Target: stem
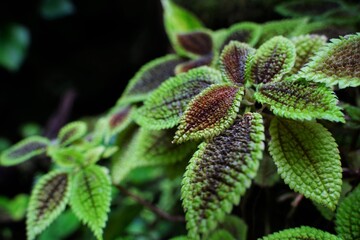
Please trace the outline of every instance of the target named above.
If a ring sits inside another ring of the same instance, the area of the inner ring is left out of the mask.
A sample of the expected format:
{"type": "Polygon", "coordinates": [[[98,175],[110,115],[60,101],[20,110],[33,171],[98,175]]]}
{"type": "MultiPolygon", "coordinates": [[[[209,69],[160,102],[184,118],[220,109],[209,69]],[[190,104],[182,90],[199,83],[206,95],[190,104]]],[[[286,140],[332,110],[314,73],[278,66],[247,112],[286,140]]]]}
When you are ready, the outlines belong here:
{"type": "Polygon", "coordinates": [[[176,215],[174,216],[160,209],[156,206],[145,200],[139,196],[129,191],[124,187],[120,185],[115,184],[114,186],[122,192],[128,196],[132,198],[140,204],[147,208],[157,215],[158,216],[166,220],[173,222],[185,222],[185,220],[184,216],[180,216],[176,215]]]}

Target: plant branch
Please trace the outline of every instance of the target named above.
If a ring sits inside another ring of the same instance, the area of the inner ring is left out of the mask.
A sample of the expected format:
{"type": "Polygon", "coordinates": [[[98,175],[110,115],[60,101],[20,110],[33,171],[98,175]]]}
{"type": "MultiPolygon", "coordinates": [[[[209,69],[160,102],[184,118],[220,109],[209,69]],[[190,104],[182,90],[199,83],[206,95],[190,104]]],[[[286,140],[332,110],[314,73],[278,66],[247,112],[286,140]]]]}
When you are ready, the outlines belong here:
{"type": "Polygon", "coordinates": [[[149,202],[145,200],[139,196],[131,192],[124,187],[120,185],[115,184],[114,186],[122,192],[128,196],[132,198],[140,204],[147,208],[157,215],[158,216],[166,220],[174,222],[185,222],[185,220],[184,216],[172,215],[162,210],[156,206],[149,202]]]}

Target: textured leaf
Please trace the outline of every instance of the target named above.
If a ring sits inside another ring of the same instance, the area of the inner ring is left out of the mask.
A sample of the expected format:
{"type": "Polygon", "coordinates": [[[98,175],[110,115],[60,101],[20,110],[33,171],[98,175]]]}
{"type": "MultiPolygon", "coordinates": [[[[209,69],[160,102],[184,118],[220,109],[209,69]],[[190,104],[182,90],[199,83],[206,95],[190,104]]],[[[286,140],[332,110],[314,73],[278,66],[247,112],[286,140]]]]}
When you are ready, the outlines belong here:
{"type": "Polygon", "coordinates": [[[247,80],[255,84],[273,82],[279,81],[283,76],[291,70],[294,65],[296,56],[295,46],[290,40],[280,36],[271,39],[262,45],[260,47],[257,51],[252,60],[253,61],[248,61],[246,68],[247,80]]]}
{"type": "Polygon", "coordinates": [[[176,52],[182,56],[189,56],[188,52],[179,46],[176,36],[180,33],[185,33],[204,28],[199,19],[194,15],[185,9],[181,7],[176,4],[171,0],[162,0],[162,5],[164,9],[164,23],[166,32],[176,52]]]}
{"type": "Polygon", "coordinates": [[[341,190],[342,179],[342,172],[339,152],[335,141],[327,129],[320,124],[306,121],[302,122],[283,119],[275,118],[271,121],[270,130],[271,140],[269,146],[269,150],[277,166],[279,174],[290,187],[292,189],[317,203],[327,206],[329,209],[334,210],[339,199],[341,190]]]}
{"type": "Polygon", "coordinates": [[[30,159],[38,155],[45,153],[47,148],[50,143],[51,142],[47,139],[39,136],[35,136],[24,139],[3,152],[1,155],[0,164],[6,166],[10,166],[15,165],[30,159]]]}
{"type": "Polygon", "coordinates": [[[354,35],[348,35],[339,39],[332,39],[331,43],[327,44],[319,51],[308,65],[301,70],[301,76],[304,76],[306,79],[318,82],[322,82],[328,85],[334,85],[338,84],[340,88],[360,86],[360,33],[354,35]]]}
{"type": "Polygon", "coordinates": [[[342,240],[336,236],[318,229],[313,228],[305,226],[304,226],[296,228],[288,229],[275,233],[274,233],[263,238],[259,240],[304,240],[302,239],[311,240],[342,240]]]}
{"type": "Polygon", "coordinates": [[[247,45],[248,44],[232,41],[225,47],[221,54],[220,59],[220,68],[225,79],[228,82],[234,83],[238,85],[245,85],[245,65],[248,57],[254,54],[256,50],[247,45]]]}
{"type": "Polygon", "coordinates": [[[304,30],[307,30],[306,27],[308,20],[308,18],[297,18],[295,19],[289,19],[283,20],[269,21],[263,24],[262,27],[262,33],[259,40],[257,44],[259,46],[273,37],[281,35],[285,37],[290,37],[308,33],[304,30]]]}
{"type": "Polygon", "coordinates": [[[169,78],[175,75],[175,67],[179,64],[186,61],[176,55],[166,55],[166,56],[158,58],[149,62],[141,67],[140,69],[135,75],[129,82],[122,96],[118,101],[117,105],[122,105],[128,103],[132,103],[146,100],[149,94],[159,86],[163,82],[169,78]]]}
{"type": "Polygon", "coordinates": [[[210,240],[235,240],[235,239],[228,231],[221,229],[219,230],[217,230],[211,234],[211,236],[207,239],[210,240]]]}
{"type": "Polygon", "coordinates": [[[216,84],[203,91],[191,101],[180,121],[180,124],[174,138],[174,142],[179,143],[192,139],[197,139],[213,137],[217,135],[230,126],[233,122],[238,112],[244,91],[243,87],[238,88],[238,87],[228,84],[216,84]]]}
{"type": "Polygon", "coordinates": [[[327,38],[323,35],[317,35],[314,34],[310,35],[302,35],[291,39],[294,44],[295,44],[296,50],[296,57],[295,64],[292,70],[291,69],[291,74],[294,74],[298,72],[304,65],[310,61],[311,57],[313,57],[322,46],[326,44],[327,38]]]}
{"type": "MultiPolygon", "coordinates": [[[[120,132],[124,131],[125,128],[129,126],[129,125],[132,121],[131,115],[134,110],[134,109],[128,106],[124,107],[121,107],[117,109],[112,111],[109,115],[107,120],[108,122],[108,130],[107,137],[109,138],[120,133],[120,132]]],[[[109,141],[108,138],[107,141],[109,141]]]]}
{"type": "Polygon", "coordinates": [[[198,94],[204,89],[208,87],[212,84],[221,82],[221,75],[219,71],[206,67],[200,67],[202,68],[193,69],[186,73],[180,74],[175,77],[171,78],[165,82],[149,96],[148,100],[144,102],[144,106],[141,107],[134,112],[134,119],[141,127],[157,130],[162,129],[171,128],[178,124],[181,115],[182,115],[191,99],[198,94]]]}
{"type": "Polygon", "coordinates": [[[61,128],[61,130],[60,130],[57,138],[58,138],[59,145],[64,146],[68,145],[75,141],[80,139],[81,138],[86,134],[87,130],[87,128],[86,123],[79,121],[75,121],[77,122],[72,122],[68,124],[61,128]]]}
{"type": "Polygon", "coordinates": [[[70,202],[72,209],[77,217],[84,223],[87,224],[94,233],[97,239],[102,239],[102,232],[107,220],[107,214],[110,209],[111,193],[111,182],[105,168],[96,165],[92,165],[76,173],[72,181],[73,185],[70,202]]]}
{"type": "Polygon", "coordinates": [[[53,222],[65,208],[67,203],[69,199],[71,187],[69,176],[66,172],[56,171],[52,171],[41,178],[37,183],[32,191],[28,208],[27,217],[27,236],[29,240],[33,239],[53,222]]]}
{"type": "Polygon", "coordinates": [[[251,46],[254,46],[257,42],[258,41],[261,34],[261,26],[255,23],[247,22],[240,22],[242,23],[235,24],[231,26],[229,30],[228,30],[220,48],[220,52],[223,50],[226,45],[232,41],[236,41],[244,43],[246,43],[251,46]]]}
{"type": "Polygon", "coordinates": [[[55,162],[61,166],[68,167],[70,167],[78,165],[80,166],[84,161],[84,155],[79,149],[70,147],[66,148],[59,148],[55,147],[53,148],[49,148],[48,153],[48,154],[55,162]]]}
{"type": "Polygon", "coordinates": [[[218,223],[222,221],[227,213],[231,212],[233,204],[238,204],[242,195],[251,184],[251,180],[255,175],[262,157],[264,135],[264,131],[261,114],[256,113],[247,113],[243,116],[238,116],[233,125],[218,136],[201,144],[198,151],[194,154],[187,168],[182,184],[182,193],[183,205],[186,212],[187,227],[190,239],[197,239],[207,234],[216,227],[218,223]]]}
{"type": "Polygon", "coordinates": [[[344,116],[337,104],[338,102],[335,94],[328,87],[314,83],[310,83],[305,81],[284,81],[280,82],[270,83],[260,86],[254,96],[257,101],[263,104],[268,104],[275,115],[288,118],[302,120],[309,120],[317,118],[333,121],[344,122],[344,116]]]}
{"type": "Polygon", "coordinates": [[[199,58],[192,60],[187,61],[176,66],[175,70],[176,74],[182,73],[201,66],[209,66],[212,64],[213,60],[213,54],[209,54],[202,56],[199,58]]]}
{"type": "Polygon", "coordinates": [[[181,33],[177,34],[177,41],[182,48],[188,52],[192,53],[196,55],[207,55],[211,53],[213,48],[212,38],[210,33],[205,31],[201,31],[196,31],[184,33],[181,33]]]}
{"type": "Polygon", "coordinates": [[[343,240],[347,240],[360,239],[360,185],[358,185],[340,204],[337,211],[336,218],[336,230],[338,234],[343,240]]]}

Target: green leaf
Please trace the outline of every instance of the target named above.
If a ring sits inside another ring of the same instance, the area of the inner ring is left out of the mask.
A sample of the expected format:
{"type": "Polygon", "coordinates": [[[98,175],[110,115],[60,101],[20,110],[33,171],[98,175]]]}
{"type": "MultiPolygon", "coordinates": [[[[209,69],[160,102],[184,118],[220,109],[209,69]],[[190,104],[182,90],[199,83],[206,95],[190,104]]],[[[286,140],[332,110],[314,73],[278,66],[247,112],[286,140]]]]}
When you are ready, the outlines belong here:
{"type": "Polygon", "coordinates": [[[199,58],[192,60],[187,61],[176,66],[175,71],[176,74],[183,73],[195,68],[203,66],[211,66],[211,65],[213,61],[213,54],[208,54],[203,56],[202,56],[199,58]]]}
{"type": "Polygon", "coordinates": [[[262,238],[259,240],[300,240],[304,239],[315,240],[342,240],[336,236],[318,229],[313,228],[305,226],[304,226],[296,228],[288,229],[275,233],[272,234],[262,238]]]}
{"type": "Polygon", "coordinates": [[[231,212],[233,204],[239,204],[240,198],[251,184],[251,180],[255,177],[262,155],[264,135],[264,129],[261,115],[257,113],[247,113],[242,116],[238,116],[232,126],[219,135],[201,144],[198,151],[192,157],[183,178],[182,187],[182,192],[183,206],[186,213],[186,217],[188,233],[190,239],[198,239],[207,235],[211,230],[215,229],[218,223],[224,220],[225,215],[231,212]]]}
{"type": "Polygon", "coordinates": [[[43,0],[42,2],[41,9],[41,13],[44,18],[48,20],[52,20],[70,15],[74,13],[75,9],[74,4],[69,0],[43,0]]]}
{"type": "Polygon", "coordinates": [[[21,25],[15,24],[10,24],[0,29],[0,65],[7,69],[11,71],[17,71],[20,67],[25,58],[30,41],[30,34],[27,28],[21,25]]]}
{"type": "Polygon", "coordinates": [[[296,50],[296,57],[295,64],[292,70],[291,69],[291,74],[294,74],[298,72],[304,65],[310,61],[311,57],[313,57],[323,45],[325,45],[327,39],[328,38],[323,35],[317,35],[314,34],[310,35],[303,35],[296,37],[292,38],[291,41],[295,44],[296,50]]]}
{"type": "Polygon", "coordinates": [[[206,30],[198,30],[196,31],[188,32],[184,33],[180,33],[176,35],[178,44],[186,51],[192,54],[196,57],[197,56],[207,55],[212,53],[213,48],[213,44],[211,34],[212,33],[206,30]]]}
{"type": "Polygon", "coordinates": [[[336,96],[332,90],[325,86],[314,83],[310,83],[305,81],[284,81],[265,84],[258,87],[257,91],[254,95],[255,99],[260,103],[269,105],[272,112],[277,116],[299,120],[311,120],[317,118],[331,120],[329,121],[345,122],[343,113],[341,112],[341,108],[337,105],[338,101],[336,96]]]}
{"type": "Polygon", "coordinates": [[[220,72],[208,67],[201,67],[189,71],[189,72],[180,74],[164,82],[159,88],[154,91],[144,103],[144,105],[136,110],[133,115],[135,121],[141,126],[145,128],[157,130],[171,128],[178,124],[181,115],[182,115],[191,99],[198,94],[204,89],[215,83],[220,83],[222,80],[220,72]]]}
{"type": "Polygon", "coordinates": [[[190,103],[180,121],[180,124],[174,138],[174,142],[179,143],[193,139],[209,138],[217,135],[227,128],[230,127],[237,115],[244,92],[244,87],[239,88],[230,84],[216,84],[206,89],[193,99],[190,103]]]}
{"type": "Polygon", "coordinates": [[[86,123],[79,121],[75,121],[77,122],[73,122],[69,123],[60,129],[57,139],[60,146],[65,146],[70,144],[81,138],[85,135],[87,131],[87,127],[86,123]]]}
{"type": "Polygon", "coordinates": [[[111,112],[107,118],[108,132],[106,138],[107,136],[106,142],[110,141],[110,138],[118,134],[126,129],[132,121],[131,115],[135,108],[132,108],[128,106],[124,107],[117,108],[112,111],[111,112]]]}
{"type": "Polygon", "coordinates": [[[224,218],[226,219],[220,224],[219,228],[224,229],[230,233],[235,239],[246,240],[247,238],[248,227],[244,220],[236,216],[232,215],[228,215],[224,218]]]}
{"type": "Polygon", "coordinates": [[[164,9],[164,23],[166,32],[176,52],[182,56],[189,56],[188,52],[187,52],[178,45],[176,36],[180,33],[185,33],[190,32],[196,30],[202,29],[203,25],[197,17],[185,9],[181,7],[176,4],[171,0],[162,0],[162,5],[164,9]]]}
{"type": "Polygon", "coordinates": [[[336,216],[336,230],[338,234],[343,240],[347,240],[360,239],[360,220],[359,222],[360,216],[360,185],[358,185],[340,204],[337,211],[336,216]]]}
{"type": "Polygon", "coordinates": [[[12,199],[8,199],[7,197],[0,196],[0,211],[2,215],[8,216],[14,221],[19,221],[23,219],[26,213],[29,200],[29,196],[25,194],[20,194],[18,195],[12,199]]]}
{"type": "Polygon", "coordinates": [[[218,229],[220,230],[217,230],[211,234],[211,236],[207,239],[210,240],[235,240],[235,238],[227,231],[222,229],[218,229]]]}
{"type": "Polygon", "coordinates": [[[260,164],[260,166],[254,181],[256,184],[262,187],[271,187],[278,182],[278,181],[280,177],[277,172],[277,168],[273,160],[268,154],[264,154],[264,156],[260,164]]]}
{"type": "Polygon", "coordinates": [[[65,208],[70,196],[71,186],[70,179],[68,173],[61,171],[52,171],[41,178],[37,183],[32,191],[28,208],[27,217],[27,236],[29,240],[33,239],[53,222],[65,208]]]}
{"type": "Polygon", "coordinates": [[[0,163],[4,166],[10,166],[15,165],[30,159],[33,157],[40,155],[46,152],[46,150],[50,142],[49,140],[43,137],[38,136],[34,136],[25,139],[19,142],[3,152],[1,155],[0,163]]]}
{"type": "Polygon", "coordinates": [[[226,81],[232,83],[239,85],[245,85],[245,65],[247,60],[249,56],[251,56],[255,53],[255,49],[251,48],[248,44],[232,41],[227,45],[226,45],[220,56],[220,68],[223,75],[226,81]]]}
{"type": "Polygon", "coordinates": [[[156,59],[149,62],[141,67],[140,69],[135,75],[129,82],[121,98],[118,100],[117,105],[123,105],[128,103],[132,103],[146,100],[149,95],[154,90],[163,82],[169,78],[175,75],[175,67],[179,64],[184,62],[185,60],[177,56],[178,55],[171,54],[156,59]]]}
{"type": "Polygon", "coordinates": [[[107,220],[107,214],[110,209],[111,195],[111,182],[106,169],[96,165],[92,165],[75,174],[74,178],[72,180],[73,188],[70,201],[71,207],[75,214],[83,223],[87,224],[94,233],[97,239],[102,239],[102,233],[107,220]]]}
{"type": "Polygon", "coordinates": [[[49,148],[48,153],[48,154],[55,162],[61,166],[68,167],[72,167],[77,165],[80,166],[84,161],[84,154],[79,149],[71,147],[66,148],[62,148],[52,147],[54,148],[49,148]]]}
{"type": "Polygon", "coordinates": [[[295,45],[288,39],[281,36],[277,36],[264,43],[257,51],[253,58],[248,61],[246,67],[246,73],[247,81],[257,84],[262,83],[275,82],[280,81],[285,74],[289,72],[293,67],[295,62],[296,54],[295,45]]]}
{"type": "Polygon", "coordinates": [[[340,88],[360,86],[360,62],[358,61],[360,57],[360,33],[352,35],[348,35],[339,39],[332,39],[330,43],[326,44],[315,56],[309,64],[302,69],[300,75],[311,81],[320,82],[324,83],[330,86],[338,84],[340,88]]]}
{"type": "Polygon", "coordinates": [[[289,37],[296,36],[307,33],[306,30],[306,26],[309,19],[307,18],[297,18],[293,19],[289,19],[281,20],[269,21],[263,24],[262,27],[262,33],[259,40],[257,44],[259,46],[273,37],[281,35],[285,37],[289,37]]]}
{"type": "Polygon", "coordinates": [[[277,118],[274,118],[271,123],[270,130],[271,140],[269,144],[269,150],[277,166],[279,174],[290,187],[292,189],[302,194],[313,201],[326,206],[330,209],[334,211],[340,196],[342,180],[342,172],[340,158],[336,143],[330,132],[319,123],[307,121],[302,122],[277,118]]]}

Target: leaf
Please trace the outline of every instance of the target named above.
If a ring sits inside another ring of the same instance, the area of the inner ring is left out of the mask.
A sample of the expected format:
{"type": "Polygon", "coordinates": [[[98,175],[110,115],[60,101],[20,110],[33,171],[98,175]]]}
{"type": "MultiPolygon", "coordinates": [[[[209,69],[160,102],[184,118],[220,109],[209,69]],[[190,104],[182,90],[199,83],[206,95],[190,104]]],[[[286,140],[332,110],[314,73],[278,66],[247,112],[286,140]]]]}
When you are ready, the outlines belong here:
{"type": "Polygon", "coordinates": [[[257,42],[258,41],[261,34],[261,26],[255,23],[249,22],[243,22],[236,24],[232,25],[226,33],[226,35],[223,40],[220,48],[220,52],[223,51],[224,47],[230,43],[232,41],[236,41],[244,43],[246,43],[250,46],[254,46],[257,42]]]}
{"type": "Polygon", "coordinates": [[[63,148],[59,148],[55,147],[53,148],[49,148],[48,153],[48,154],[58,165],[66,167],[72,167],[77,165],[80,166],[84,161],[84,154],[78,149],[73,147],[63,148]]]}
{"type": "Polygon", "coordinates": [[[37,183],[32,191],[28,208],[27,217],[27,236],[29,240],[33,239],[53,222],[65,208],[70,197],[71,185],[68,173],[61,171],[52,171],[41,178],[37,183]]]}
{"type": "Polygon", "coordinates": [[[193,54],[198,56],[207,55],[211,53],[213,49],[213,45],[211,35],[211,33],[203,30],[199,30],[195,31],[183,33],[180,33],[176,35],[178,44],[186,51],[193,54]]]}
{"type": "Polygon", "coordinates": [[[238,87],[228,84],[216,84],[206,89],[193,99],[190,103],[180,121],[180,124],[174,138],[174,143],[181,143],[193,139],[209,138],[218,135],[232,124],[238,112],[244,91],[243,87],[238,88],[238,87]]]}
{"type": "Polygon", "coordinates": [[[6,166],[10,166],[15,165],[30,159],[33,157],[40,155],[46,152],[46,150],[50,142],[49,140],[43,137],[37,136],[33,136],[23,140],[12,146],[1,154],[1,162],[0,160],[1,165],[6,166]]]}
{"type": "Polygon", "coordinates": [[[41,13],[44,18],[48,20],[52,20],[56,19],[70,15],[75,12],[75,8],[73,3],[69,0],[43,0],[42,2],[41,9],[41,13]]]}
{"type": "Polygon", "coordinates": [[[220,68],[223,75],[226,81],[232,83],[239,85],[245,85],[245,65],[247,60],[249,56],[251,56],[255,53],[255,49],[251,48],[248,44],[232,41],[227,45],[226,45],[220,56],[220,68]]]}
{"type": "Polygon", "coordinates": [[[285,182],[292,189],[302,194],[313,201],[324,205],[334,211],[340,196],[342,181],[342,172],[340,158],[336,143],[330,132],[319,123],[307,121],[302,122],[277,118],[274,118],[271,123],[270,130],[271,140],[269,144],[269,151],[273,158],[278,169],[278,172],[285,182]]]}
{"type": "Polygon", "coordinates": [[[211,234],[211,236],[207,239],[210,240],[235,240],[235,238],[227,231],[222,229],[218,229],[220,230],[217,230],[211,234]]]}
{"type": "Polygon", "coordinates": [[[318,229],[305,226],[300,227],[288,229],[275,233],[272,234],[262,238],[259,240],[299,240],[303,239],[320,240],[342,240],[336,236],[318,229]]]}
{"type": "Polygon", "coordinates": [[[212,64],[213,60],[213,54],[209,54],[207,55],[201,56],[201,57],[196,59],[187,61],[183,63],[177,65],[175,69],[175,73],[177,74],[186,72],[192,69],[202,66],[209,66],[212,64]]]}
{"type": "Polygon", "coordinates": [[[156,130],[171,128],[178,124],[181,115],[182,115],[191,99],[198,94],[204,89],[215,83],[220,83],[222,80],[220,72],[208,67],[201,67],[189,71],[189,72],[180,74],[164,82],[159,88],[154,91],[144,103],[144,105],[136,110],[133,115],[134,120],[141,126],[145,128],[156,130]]]}
{"type": "Polygon", "coordinates": [[[255,177],[262,155],[264,135],[264,129],[261,115],[257,113],[247,113],[242,116],[238,116],[232,126],[224,131],[220,135],[208,140],[200,145],[198,150],[191,159],[183,178],[182,187],[182,194],[183,206],[186,213],[186,219],[189,239],[198,239],[207,235],[211,230],[215,229],[218,223],[224,220],[225,214],[230,213],[232,209],[233,204],[239,204],[240,198],[251,184],[251,180],[255,177]]]}
{"type": "Polygon", "coordinates": [[[110,210],[111,194],[111,182],[106,169],[96,165],[92,165],[75,174],[74,178],[72,180],[73,188],[70,201],[71,207],[77,217],[84,223],[88,225],[93,232],[97,239],[102,239],[102,233],[107,220],[107,214],[110,210]]]}
{"type": "Polygon", "coordinates": [[[121,98],[118,100],[117,105],[120,106],[125,105],[123,104],[133,103],[146,100],[149,95],[153,91],[163,82],[169,78],[175,75],[175,67],[179,64],[184,62],[185,60],[181,58],[174,54],[170,54],[156,59],[149,62],[142,66],[138,72],[135,75],[129,82],[121,98]]]}
{"type": "Polygon", "coordinates": [[[271,187],[277,183],[280,177],[277,173],[277,168],[273,160],[269,155],[265,154],[260,164],[260,166],[255,178],[254,177],[254,182],[258,185],[262,187],[271,187]]]}
{"type": "Polygon", "coordinates": [[[77,121],[69,123],[68,124],[61,128],[61,130],[60,130],[57,138],[60,146],[64,146],[68,145],[81,138],[86,134],[87,130],[87,128],[86,123],[80,121],[77,121]]]}
{"type": "Polygon", "coordinates": [[[21,25],[15,24],[10,24],[3,27],[0,31],[1,31],[0,42],[0,65],[10,71],[17,71],[20,67],[26,56],[28,47],[30,42],[30,33],[27,28],[21,25]]]}
{"type": "Polygon", "coordinates": [[[254,95],[255,99],[260,103],[269,105],[272,112],[277,116],[299,120],[311,120],[317,118],[331,120],[329,121],[345,122],[343,113],[341,112],[341,108],[337,105],[338,101],[336,95],[328,87],[314,83],[310,83],[305,81],[283,81],[281,82],[269,83],[258,87],[257,91],[254,95]]]}
{"type": "Polygon", "coordinates": [[[308,22],[309,18],[296,18],[292,19],[278,20],[273,21],[269,21],[263,24],[262,27],[262,33],[259,40],[258,39],[257,45],[259,46],[275,36],[279,36],[281,35],[285,37],[290,37],[297,36],[302,34],[306,34],[306,26],[308,22]]]}
{"type": "Polygon", "coordinates": [[[360,63],[358,60],[360,57],[360,33],[353,35],[348,35],[339,39],[331,39],[331,43],[326,44],[315,56],[309,64],[302,69],[300,75],[311,81],[320,82],[324,83],[330,86],[339,84],[339,88],[352,87],[360,86],[360,63]]]}
{"type": "Polygon", "coordinates": [[[294,65],[296,56],[295,46],[290,40],[280,36],[273,38],[261,45],[254,56],[252,60],[247,62],[246,69],[247,81],[257,84],[262,83],[275,82],[280,81],[283,76],[291,70],[294,65]]]}
{"type": "MultiPolygon", "coordinates": [[[[166,32],[174,48],[179,55],[189,57],[189,53],[178,45],[176,36],[180,33],[185,33],[204,28],[203,25],[199,19],[194,15],[190,12],[174,3],[172,0],[161,0],[164,11],[164,23],[166,32]]],[[[191,58],[191,53],[190,56],[191,58]]]]}
{"type": "Polygon", "coordinates": [[[342,201],[341,201],[336,214],[336,231],[340,237],[344,240],[351,240],[360,238],[360,220],[359,222],[360,216],[360,185],[359,185],[342,201]]]}
{"type": "Polygon", "coordinates": [[[11,220],[15,221],[19,221],[23,219],[26,213],[29,200],[29,196],[25,194],[18,194],[12,199],[8,199],[7,197],[1,196],[0,197],[0,211],[4,219],[4,216],[9,216],[11,220]]]}
{"type": "Polygon", "coordinates": [[[295,44],[296,50],[296,57],[295,64],[292,70],[291,69],[291,74],[294,74],[298,72],[304,65],[310,61],[310,60],[326,42],[327,41],[327,37],[323,35],[319,35],[314,34],[310,35],[303,35],[296,37],[292,38],[291,41],[295,44]]]}
{"type": "Polygon", "coordinates": [[[112,111],[110,113],[107,120],[108,130],[107,137],[106,141],[108,142],[111,137],[118,134],[128,127],[132,120],[131,116],[134,109],[129,106],[125,106],[125,107],[116,108],[112,111]]]}
{"type": "Polygon", "coordinates": [[[233,235],[235,239],[246,240],[247,238],[248,227],[244,220],[236,216],[232,215],[228,215],[224,218],[226,219],[221,223],[219,227],[226,230],[233,235]]]}

